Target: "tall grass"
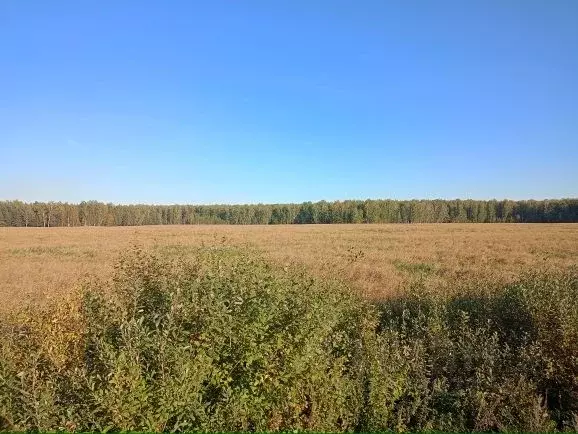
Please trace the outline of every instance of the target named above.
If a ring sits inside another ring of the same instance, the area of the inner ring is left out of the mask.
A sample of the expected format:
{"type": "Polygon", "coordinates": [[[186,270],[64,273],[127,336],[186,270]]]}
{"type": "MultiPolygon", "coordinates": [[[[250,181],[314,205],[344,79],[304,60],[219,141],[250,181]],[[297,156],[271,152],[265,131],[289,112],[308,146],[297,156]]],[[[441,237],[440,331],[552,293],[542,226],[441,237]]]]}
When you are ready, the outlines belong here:
{"type": "Polygon", "coordinates": [[[299,270],[277,268],[240,250],[200,248],[192,260],[168,260],[140,250],[131,251],[119,263],[112,281],[87,284],[79,293],[60,303],[23,311],[1,320],[0,351],[0,429],[9,430],[128,431],[174,431],[305,430],[310,431],[441,430],[512,431],[577,430],[578,402],[578,272],[546,276],[531,276],[515,285],[488,291],[468,291],[459,297],[439,297],[418,286],[402,297],[371,305],[337,282],[315,280],[299,270]]]}

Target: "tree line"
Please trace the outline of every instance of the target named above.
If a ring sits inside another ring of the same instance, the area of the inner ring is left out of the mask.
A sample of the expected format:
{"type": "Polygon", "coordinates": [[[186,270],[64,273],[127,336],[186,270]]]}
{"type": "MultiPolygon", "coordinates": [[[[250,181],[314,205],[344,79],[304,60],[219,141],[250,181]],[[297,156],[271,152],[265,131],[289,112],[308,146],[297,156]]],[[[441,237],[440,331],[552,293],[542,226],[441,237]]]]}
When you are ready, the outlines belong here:
{"type": "Polygon", "coordinates": [[[42,202],[27,203],[19,201],[0,201],[0,226],[31,227],[167,225],[208,224],[320,224],[343,223],[430,223],[475,222],[479,223],[512,222],[528,223],[533,222],[578,222],[578,199],[532,200],[519,201],[505,200],[359,200],[307,202],[300,204],[209,205],[122,205],[92,201],[84,201],[78,204],[58,202],[42,202]]]}

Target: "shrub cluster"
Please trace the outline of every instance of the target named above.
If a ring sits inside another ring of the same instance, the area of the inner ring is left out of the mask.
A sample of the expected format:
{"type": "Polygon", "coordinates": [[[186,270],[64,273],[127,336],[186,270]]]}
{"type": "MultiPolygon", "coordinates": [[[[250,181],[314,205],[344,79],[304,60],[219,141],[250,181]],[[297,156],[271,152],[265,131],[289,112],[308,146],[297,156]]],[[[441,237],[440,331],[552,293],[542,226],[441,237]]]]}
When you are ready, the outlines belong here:
{"type": "Polygon", "coordinates": [[[298,270],[279,269],[242,251],[203,249],[190,261],[169,261],[136,249],[120,261],[113,281],[87,285],[72,298],[46,307],[29,309],[2,320],[0,339],[0,430],[82,431],[270,431],[291,430],[324,431],[522,430],[527,431],[578,429],[578,273],[533,277],[485,296],[439,297],[415,288],[402,298],[371,304],[360,299],[340,283],[315,280],[298,270]]]}

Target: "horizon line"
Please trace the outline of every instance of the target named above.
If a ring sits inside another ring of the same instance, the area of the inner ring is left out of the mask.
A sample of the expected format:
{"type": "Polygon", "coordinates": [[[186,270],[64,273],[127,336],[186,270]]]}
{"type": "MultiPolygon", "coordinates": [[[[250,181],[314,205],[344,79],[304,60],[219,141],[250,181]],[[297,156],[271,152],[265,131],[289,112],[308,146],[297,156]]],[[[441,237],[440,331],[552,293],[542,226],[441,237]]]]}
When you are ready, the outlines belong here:
{"type": "Polygon", "coordinates": [[[83,203],[97,203],[106,205],[121,206],[250,206],[301,205],[309,203],[313,204],[322,202],[331,203],[355,202],[378,201],[409,202],[415,201],[420,202],[427,202],[442,201],[449,202],[453,201],[502,202],[506,201],[517,202],[534,202],[574,200],[578,200],[578,196],[574,197],[552,197],[525,199],[499,198],[480,199],[476,198],[414,198],[406,199],[386,198],[343,199],[329,200],[331,199],[310,200],[295,202],[209,202],[184,202],[180,203],[176,202],[172,203],[148,202],[116,202],[99,200],[93,199],[83,200],[79,202],[71,201],[54,200],[46,201],[27,201],[19,199],[0,199],[0,202],[20,202],[24,204],[31,205],[36,203],[43,204],[55,203],[53,204],[80,205],[83,203]]]}

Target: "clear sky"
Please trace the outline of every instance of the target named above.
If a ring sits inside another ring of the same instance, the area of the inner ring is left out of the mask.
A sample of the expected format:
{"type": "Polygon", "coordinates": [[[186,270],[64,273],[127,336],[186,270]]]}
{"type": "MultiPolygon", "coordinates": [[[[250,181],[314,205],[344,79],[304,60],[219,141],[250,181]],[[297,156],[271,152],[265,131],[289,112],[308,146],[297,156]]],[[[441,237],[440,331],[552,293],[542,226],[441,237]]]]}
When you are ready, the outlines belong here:
{"type": "Polygon", "coordinates": [[[364,198],[553,198],[578,196],[578,0],[375,0],[274,0],[90,1],[1,0],[0,5],[0,199],[83,201],[92,199],[124,203],[271,203],[364,198]]]}

